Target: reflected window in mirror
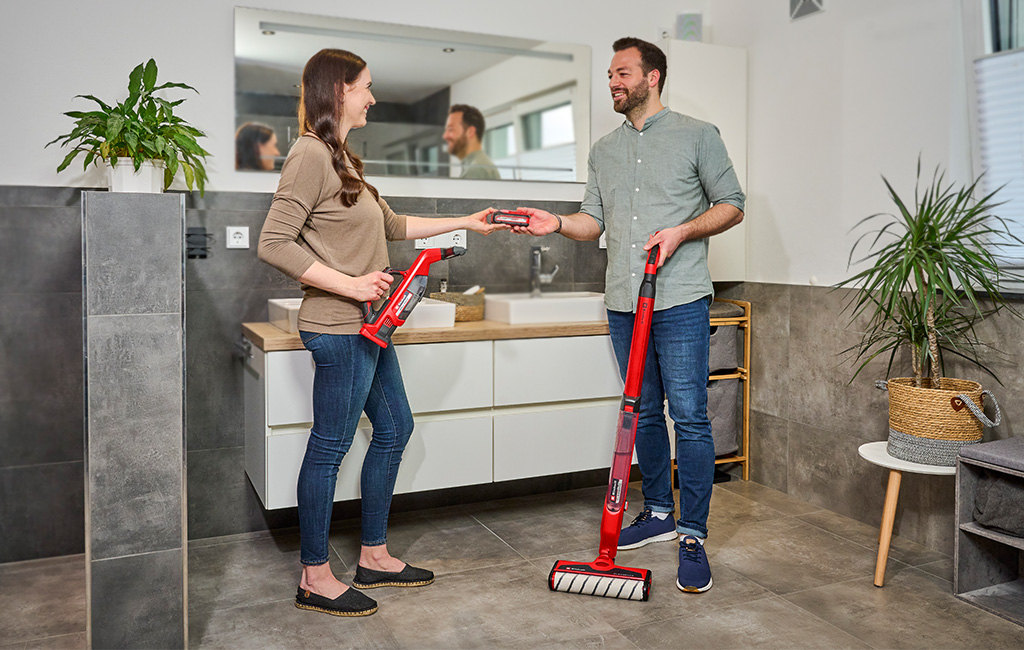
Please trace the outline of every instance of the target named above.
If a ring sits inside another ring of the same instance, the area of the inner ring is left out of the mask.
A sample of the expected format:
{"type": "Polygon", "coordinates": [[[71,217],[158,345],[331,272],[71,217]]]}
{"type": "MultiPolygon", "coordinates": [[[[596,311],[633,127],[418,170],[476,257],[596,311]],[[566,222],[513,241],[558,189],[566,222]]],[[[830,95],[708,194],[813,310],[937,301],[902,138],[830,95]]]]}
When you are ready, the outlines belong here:
{"type": "Polygon", "coordinates": [[[256,123],[274,131],[276,156],[267,147],[257,155],[258,164],[236,162],[237,170],[277,172],[298,136],[297,110],[302,69],[309,57],[324,47],[350,50],[366,60],[373,75],[376,104],[369,110],[367,126],[350,132],[348,147],[363,159],[367,176],[463,177],[475,158],[484,157],[502,180],[583,181],[590,142],[590,48],[586,46],[260,9],[235,8],[236,129],[240,135],[244,126],[256,123]],[[479,156],[464,159],[452,154],[443,134],[451,106],[466,105],[477,108],[484,122],[483,137],[478,139],[479,156]]]}

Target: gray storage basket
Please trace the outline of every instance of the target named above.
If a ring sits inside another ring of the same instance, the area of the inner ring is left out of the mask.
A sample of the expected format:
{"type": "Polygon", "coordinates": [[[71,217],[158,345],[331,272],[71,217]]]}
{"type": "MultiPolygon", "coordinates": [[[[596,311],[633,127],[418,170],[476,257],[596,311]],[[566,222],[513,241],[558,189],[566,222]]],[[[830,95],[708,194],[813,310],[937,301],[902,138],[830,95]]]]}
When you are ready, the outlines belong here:
{"type": "Polygon", "coordinates": [[[722,456],[735,453],[739,449],[742,421],[742,407],[740,385],[739,379],[723,379],[708,381],[708,415],[711,422],[712,434],[714,439],[715,455],[722,456]]]}
{"type": "Polygon", "coordinates": [[[727,325],[719,326],[711,325],[709,356],[709,373],[713,373],[725,371],[735,371],[741,364],[741,358],[740,351],[742,347],[740,341],[742,334],[737,325],[727,325]]]}

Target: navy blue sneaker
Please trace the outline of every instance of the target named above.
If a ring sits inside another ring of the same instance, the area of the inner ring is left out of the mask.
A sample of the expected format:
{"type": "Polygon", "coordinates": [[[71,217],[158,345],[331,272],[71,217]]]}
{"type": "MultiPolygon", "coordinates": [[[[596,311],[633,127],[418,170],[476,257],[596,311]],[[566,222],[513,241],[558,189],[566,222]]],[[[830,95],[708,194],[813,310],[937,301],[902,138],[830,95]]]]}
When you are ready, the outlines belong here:
{"type": "Polygon", "coordinates": [[[694,536],[685,535],[679,543],[679,565],[677,577],[677,587],[684,592],[701,593],[709,590],[712,586],[712,578],[710,566],[704,549],[699,539],[694,536]]]}
{"type": "Polygon", "coordinates": [[[662,519],[654,517],[651,508],[645,508],[633,521],[629,526],[621,531],[618,543],[618,550],[626,550],[640,548],[651,542],[669,541],[677,538],[675,519],[671,514],[662,519]]]}

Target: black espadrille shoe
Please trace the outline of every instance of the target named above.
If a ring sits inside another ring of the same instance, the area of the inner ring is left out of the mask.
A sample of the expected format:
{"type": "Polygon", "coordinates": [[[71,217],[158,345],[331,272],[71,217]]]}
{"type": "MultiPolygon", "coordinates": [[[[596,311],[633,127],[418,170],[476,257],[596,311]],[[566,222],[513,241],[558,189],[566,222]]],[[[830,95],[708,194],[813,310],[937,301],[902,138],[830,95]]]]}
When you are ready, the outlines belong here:
{"type": "Polygon", "coordinates": [[[434,581],[434,575],[431,571],[407,565],[399,572],[389,572],[372,570],[358,565],[353,582],[353,586],[360,589],[365,589],[390,586],[401,587],[415,587],[429,585],[434,581]]]}
{"type": "Polygon", "coordinates": [[[299,587],[296,597],[296,607],[302,609],[321,612],[337,616],[350,617],[367,616],[376,612],[378,608],[377,602],[371,598],[353,589],[349,589],[333,600],[299,587]]]}

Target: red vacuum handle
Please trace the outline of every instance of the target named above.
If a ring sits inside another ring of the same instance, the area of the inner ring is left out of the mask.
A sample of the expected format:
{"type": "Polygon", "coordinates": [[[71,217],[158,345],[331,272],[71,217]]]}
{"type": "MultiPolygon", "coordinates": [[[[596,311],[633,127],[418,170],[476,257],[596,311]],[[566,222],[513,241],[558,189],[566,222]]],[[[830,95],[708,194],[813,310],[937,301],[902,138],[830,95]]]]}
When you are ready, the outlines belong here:
{"type": "Polygon", "coordinates": [[[631,352],[624,392],[624,409],[635,414],[638,410],[639,399],[650,329],[650,321],[653,315],[656,286],[656,276],[661,246],[656,245],[650,249],[639,292],[631,345],[631,352]]]}

